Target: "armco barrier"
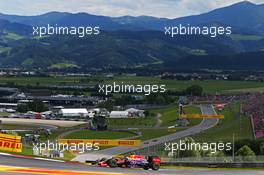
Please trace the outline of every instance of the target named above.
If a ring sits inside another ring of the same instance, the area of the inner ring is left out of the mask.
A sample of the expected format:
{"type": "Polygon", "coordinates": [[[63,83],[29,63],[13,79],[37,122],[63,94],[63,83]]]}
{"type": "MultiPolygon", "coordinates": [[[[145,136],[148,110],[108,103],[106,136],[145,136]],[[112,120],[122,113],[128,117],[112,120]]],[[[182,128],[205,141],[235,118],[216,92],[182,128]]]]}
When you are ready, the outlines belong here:
{"type": "Polygon", "coordinates": [[[164,166],[178,166],[195,167],[199,167],[216,168],[262,168],[264,167],[264,163],[209,163],[201,162],[203,163],[193,162],[177,162],[162,162],[161,165],[164,166]]]}
{"type": "Polygon", "coordinates": [[[179,158],[173,159],[175,158],[167,158],[163,157],[162,160],[162,165],[167,166],[177,166],[198,167],[219,168],[251,168],[264,167],[264,156],[248,156],[244,157],[236,156],[235,157],[229,156],[224,156],[222,157],[204,157],[194,158],[196,157],[179,158]]]}

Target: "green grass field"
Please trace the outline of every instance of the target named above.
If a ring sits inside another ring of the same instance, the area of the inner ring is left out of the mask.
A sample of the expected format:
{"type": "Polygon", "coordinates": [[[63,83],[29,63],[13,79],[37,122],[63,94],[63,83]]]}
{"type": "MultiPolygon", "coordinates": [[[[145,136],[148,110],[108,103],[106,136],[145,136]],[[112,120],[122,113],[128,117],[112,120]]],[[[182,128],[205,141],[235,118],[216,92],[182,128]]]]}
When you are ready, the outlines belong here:
{"type": "Polygon", "coordinates": [[[131,137],[135,136],[134,134],[126,132],[121,132],[103,131],[99,131],[83,130],[84,131],[79,131],[68,134],[70,135],[65,136],[65,139],[117,139],[131,137]]]}
{"type": "MultiPolygon", "coordinates": [[[[195,106],[188,106],[184,108],[184,112],[188,114],[201,114],[201,111],[199,107],[195,106]]],[[[190,119],[189,121],[191,126],[197,125],[201,123],[202,119],[190,119]]]]}
{"type": "Polygon", "coordinates": [[[168,129],[143,129],[139,131],[143,132],[142,133],[142,137],[139,137],[140,140],[147,140],[160,137],[170,134],[172,134],[168,132],[168,129]]]}
{"type": "MultiPolygon", "coordinates": [[[[144,129],[140,130],[142,132],[142,136],[137,139],[144,140],[148,140],[157,138],[171,134],[176,133],[174,132],[169,132],[168,129],[144,129]]],[[[182,130],[183,129],[176,129],[176,132],[178,132],[182,130]]]]}
{"type": "Polygon", "coordinates": [[[68,62],[64,63],[59,63],[51,65],[50,68],[62,69],[71,68],[78,68],[78,66],[77,65],[72,63],[66,63],[68,62]]]}
{"type": "MultiPolygon", "coordinates": [[[[115,83],[134,84],[166,84],[167,89],[176,90],[183,90],[188,87],[195,84],[202,86],[205,92],[216,92],[232,90],[239,90],[251,88],[260,88],[264,87],[264,82],[257,82],[235,81],[218,81],[214,80],[202,81],[187,81],[167,80],[163,80],[157,77],[128,77],[120,76],[113,79],[109,79],[100,77],[97,77],[105,82],[103,83],[110,83],[117,82],[115,83]]],[[[81,77],[27,77],[1,77],[0,80],[1,83],[14,83],[20,85],[29,85],[36,86],[37,83],[42,86],[51,85],[76,84],[85,82],[89,82],[89,84],[94,84],[99,79],[95,78],[95,80],[87,78],[81,77]]]]}
{"type": "Polygon", "coordinates": [[[195,136],[194,139],[198,141],[232,141],[233,139],[233,133],[235,134],[235,138],[236,140],[243,139],[253,139],[253,137],[251,125],[249,117],[244,116],[239,114],[240,108],[240,103],[238,103],[233,105],[230,107],[228,107],[221,113],[225,115],[225,119],[221,120],[219,124],[213,128],[208,130],[207,132],[195,136]]]}
{"type": "Polygon", "coordinates": [[[0,124],[0,129],[7,130],[29,130],[38,128],[38,126],[32,126],[26,125],[22,125],[8,124],[2,124],[1,126],[0,124]]]}
{"type": "Polygon", "coordinates": [[[7,34],[6,32],[5,39],[12,40],[20,40],[24,38],[23,36],[13,33],[8,32],[7,34]]]}
{"type": "MultiPolygon", "coordinates": [[[[162,122],[161,126],[171,126],[175,125],[176,121],[177,118],[178,120],[179,115],[178,111],[178,107],[176,105],[171,107],[166,108],[156,109],[149,111],[152,113],[158,114],[159,113],[161,114],[161,118],[162,122]]],[[[189,114],[200,114],[201,112],[199,107],[193,106],[186,106],[188,107],[184,107],[184,111],[189,114]]],[[[201,119],[190,119],[190,126],[196,125],[200,123],[201,121],[201,119]]]]}
{"type": "Polygon", "coordinates": [[[170,126],[175,125],[176,119],[177,119],[179,114],[178,113],[178,108],[175,106],[173,106],[171,107],[158,109],[150,110],[151,113],[155,113],[157,115],[159,113],[161,114],[161,118],[159,118],[163,121],[162,122],[161,126],[170,126]]]}
{"type": "Polygon", "coordinates": [[[167,88],[167,89],[174,90],[183,90],[192,85],[198,85],[202,87],[203,87],[204,91],[213,93],[214,92],[219,92],[229,90],[242,89],[253,88],[257,88],[264,87],[264,83],[262,82],[237,81],[212,80],[198,81],[187,81],[169,80],[165,80],[161,79],[158,77],[130,77],[118,76],[120,77],[116,77],[112,80],[108,80],[107,82],[110,83],[114,81],[118,83],[120,83],[124,82],[124,84],[160,84],[158,85],[165,84],[167,88]]]}
{"type": "MultiPolygon", "coordinates": [[[[101,131],[93,131],[87,130],[89,131],[78,131],[65,136],[65,139],[118,139],[135,136],[134,134],[125,132],[119,132],[101,131]]],[[[141,129],[140,132],[142,132],[142,136],[137,138],[139,140],[147,140],[156,138],[164,136],[170,134],[175,133],[173,132],[169,132],[168,129],[141,129]]],[[[181,130],[177,130],[176,132],[179,131],[181,130]]]]}
{"type": "Polygon", "coordinates": [[[9,116],[12,114],[5,112],[0,112],[0,117],[4,117],[9,116]]]}
{"type": "Polygon", "coordinates": [[[168,80],[164,80],[158,77],[134,77],[118,76],[111,79],[100,76],[90,78],[86,77],[59,77],[53,76],[55,77],[0,77],[1,84],[6,83],[12,83],[25,86],[27,85],[36,86],[37,84],[41,86],[54,85],[81,84],[79,83],[86,84],[95,84],[99,82],[99,81],[105,84],[116,82],[116,83],[133,84],[135,85],[140,84],[156,84],[160,85],[162,84],[166,85],[166,90],[183,90],[192,85],[199,85],[203,87],[204,91],[209,93],[229,91],[230,90],[241,90],[251,88],[264,88],[264,82],[235,81],[212,80],[202,81],[186,81],[168,80]]]}

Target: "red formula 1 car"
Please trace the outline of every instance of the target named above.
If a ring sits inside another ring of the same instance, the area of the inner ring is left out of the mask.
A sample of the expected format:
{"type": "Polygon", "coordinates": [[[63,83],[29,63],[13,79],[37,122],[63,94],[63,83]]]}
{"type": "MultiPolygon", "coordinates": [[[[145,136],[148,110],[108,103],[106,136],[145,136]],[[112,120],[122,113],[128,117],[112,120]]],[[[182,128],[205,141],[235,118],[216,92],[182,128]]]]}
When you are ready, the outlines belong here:
{"type": "Polygon", "coordinates": [[[149,156],[147,157],[139,155],[129,155],[131,156],[123,157],[115,157],[108,159],[103,158],[97,162],[99,166],[104,167],[109,167],[113,168],[117,167],[132,168],[142,168],[146,170],[151,169],[156,171],[159,170],[161,161],[160,157],[156,156],[149,156]]]}

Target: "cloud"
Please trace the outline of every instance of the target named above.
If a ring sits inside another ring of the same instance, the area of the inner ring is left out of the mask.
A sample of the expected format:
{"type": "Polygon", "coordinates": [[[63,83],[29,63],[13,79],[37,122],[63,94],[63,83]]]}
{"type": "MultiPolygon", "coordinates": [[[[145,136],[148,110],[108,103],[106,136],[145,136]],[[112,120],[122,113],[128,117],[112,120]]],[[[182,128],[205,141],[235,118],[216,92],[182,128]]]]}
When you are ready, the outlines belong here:
{"type": "MultiPolygon", "coordinates": [[[[178,17],[197,14],[207,12],[216,8],[223,7],[234,3],[241,2],[241,0],[62,0],[64,1],[58,0],[10,0],[6,1],[4,0],[0,0],[0,12],[10,14],[31,15],[41,14],[52,11],[74,12],[85,12],[93,14],[111,16],[120,16],[129,15],[134,16],[147,15],[152,16],[173,18],[178,17]]],[[[258,3],[264,3],[264,0],[251,0],[251,2],[258,3]]]]}

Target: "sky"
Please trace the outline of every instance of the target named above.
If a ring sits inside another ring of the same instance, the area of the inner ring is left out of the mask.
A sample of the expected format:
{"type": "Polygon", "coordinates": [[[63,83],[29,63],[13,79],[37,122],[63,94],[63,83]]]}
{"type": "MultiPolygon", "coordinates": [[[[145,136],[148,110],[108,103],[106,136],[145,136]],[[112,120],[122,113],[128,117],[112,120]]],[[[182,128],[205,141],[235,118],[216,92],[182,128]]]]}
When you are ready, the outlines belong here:
{"type": "MultiPolygon", "coordinates": [[[[108,16],[123,16],[127,15],[134,16],[139,16],[143,15],[159,17],[173,18],[204,13],[212,10],[218,8],[230,5],[238,2],[242,2],[242,0],[0,0],[0,13],[23,15],[37,15],[46,13],[52,11],[69,12],[76,13],[80,12],[84,12],[92,14],[108,16]]],[[[264,4],[264,0],[250,0],[250,2],[260,4],[264,4]]]]}

